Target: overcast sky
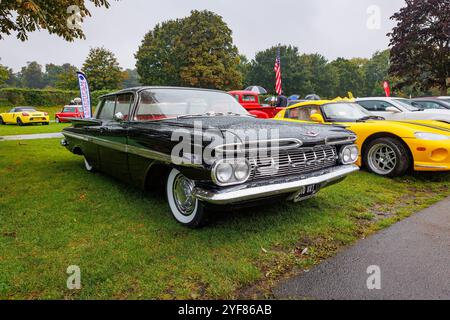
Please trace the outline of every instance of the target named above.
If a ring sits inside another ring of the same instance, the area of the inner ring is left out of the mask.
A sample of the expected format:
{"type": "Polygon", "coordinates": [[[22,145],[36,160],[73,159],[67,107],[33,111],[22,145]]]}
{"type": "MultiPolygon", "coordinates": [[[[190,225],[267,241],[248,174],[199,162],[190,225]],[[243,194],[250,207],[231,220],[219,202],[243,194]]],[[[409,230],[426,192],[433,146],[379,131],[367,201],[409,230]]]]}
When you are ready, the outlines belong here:
{"type": "Polygon", "coordinates": [[[388,40],[386,33],[390,31],[393,25],[389,17],[405,5],[404,0],[213,0],[111,0],[111,9],[91,8],[92,17],[85,20],[83,26],[87,39],[69,43],[55,36],[49,35],[45,30],[30,34],[29,40],[23,43],[12,36],[0,41],[0,64],[6,65],[17,71],[28,61],[37,61],[43,65],[50,63],[62,64],[68,62],[80,68],[91,47],[102,46],[114,52],[123,68],[134,68],[135,62],[134,55],[144,35],[158,23],[169,19],[187,16],[192,9],[208,9],[222,16],[233,32],[234,42],[242,53],[253,59],[255,53],[278,43],[295,45],[304,53],[318,52],[330,60],[339,57],[370,57],[375,51],[387,48],[388,40]],[[372,5],[379,8],[380,23],[378,29],[376,17],[372,5]]]}

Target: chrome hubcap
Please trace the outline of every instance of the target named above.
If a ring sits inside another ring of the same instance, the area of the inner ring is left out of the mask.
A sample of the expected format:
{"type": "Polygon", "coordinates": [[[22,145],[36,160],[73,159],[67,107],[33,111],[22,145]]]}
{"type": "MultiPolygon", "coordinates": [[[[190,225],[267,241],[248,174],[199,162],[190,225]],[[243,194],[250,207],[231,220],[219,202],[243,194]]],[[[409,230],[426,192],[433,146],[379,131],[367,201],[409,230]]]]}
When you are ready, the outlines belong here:
{"type": "Polygon", "coordinates": [[[192,214],[195,208],[196,201],[192,195],[192,193],[194,186],[193,182],[182,175],[180,173],[175,179],[173,186],[173,194],[176,205],[178,209],[183,215],[188,216],[192,214]]]}
{"type": "Polygon", "coordinates": [[[368,162],[370,166],[373,171],[379,174],[388,174],[393,171],[397,163],[397,158],[394,150],[389,146],[385,144],[378,144],[374,146],[369,150],[368,158],[368,162]]]}

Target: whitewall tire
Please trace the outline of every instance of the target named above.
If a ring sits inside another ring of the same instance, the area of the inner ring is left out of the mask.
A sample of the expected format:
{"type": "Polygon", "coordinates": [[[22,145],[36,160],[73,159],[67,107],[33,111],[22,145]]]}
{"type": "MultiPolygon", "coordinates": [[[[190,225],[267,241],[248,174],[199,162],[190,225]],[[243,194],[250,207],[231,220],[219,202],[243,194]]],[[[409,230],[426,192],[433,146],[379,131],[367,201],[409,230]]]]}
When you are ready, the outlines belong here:
{"type": "Polygon", "coordinates": [[[166,190],[168,203],[172,214],[176,221],[185,226],[193,228],[200,227],[204,223],[206,216],[203,204],[193,197],[192,193],[194,186],[194,182],[187,178],[176,169],[172,169],[167,177],[166,190]]]}
{"type": "Polygon", "coordinates": [[[95,168],[91,165],[85,157],[84,156],[84,161],[85,169],[89,172],[95,172],[95,168]]]}

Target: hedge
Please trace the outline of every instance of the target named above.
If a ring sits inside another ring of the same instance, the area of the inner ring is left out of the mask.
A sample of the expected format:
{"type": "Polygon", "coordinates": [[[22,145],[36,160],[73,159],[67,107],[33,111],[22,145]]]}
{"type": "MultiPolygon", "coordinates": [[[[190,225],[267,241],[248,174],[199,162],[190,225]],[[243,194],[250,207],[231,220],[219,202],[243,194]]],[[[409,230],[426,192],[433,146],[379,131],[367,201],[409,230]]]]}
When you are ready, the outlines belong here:
{"type": "MultiPolygon", "coordinates": [[[[23,105],[29,106],[42,107],[59,106],[68,104],[70,101],[79,96],[79,91],[75,91],[54,89],[39,89],[17,88],[0,88],[0,106],[7,107],[11,107],[23,105]]],[[[91,92],[91,102],[92,106],[97,106],[99,96],[112,92],[109,90],[100,90],[91,92]]]]}

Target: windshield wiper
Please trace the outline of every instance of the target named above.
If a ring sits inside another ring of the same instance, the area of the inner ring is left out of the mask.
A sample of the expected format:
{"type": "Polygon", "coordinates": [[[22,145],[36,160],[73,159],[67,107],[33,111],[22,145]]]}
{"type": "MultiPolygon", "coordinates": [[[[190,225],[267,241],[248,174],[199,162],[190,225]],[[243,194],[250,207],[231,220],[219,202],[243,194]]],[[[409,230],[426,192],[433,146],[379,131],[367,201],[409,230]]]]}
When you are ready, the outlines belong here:
{"type": "Polygon", "coordinates": [[[189,118],[202,117],[222,116],[225,114],[221,113],[215,113],[207,112],[209,113],[199,114],[189,114],[177,116],[177,119],[189,118]]]}
{"type": "Polygon", "coordinates": [[[385,120],[385,118],[379,116],[371,115],[372,116],[367,116],[360,118],[355,121],[359,122],[363,122],[367,120],[385,120]]]}

